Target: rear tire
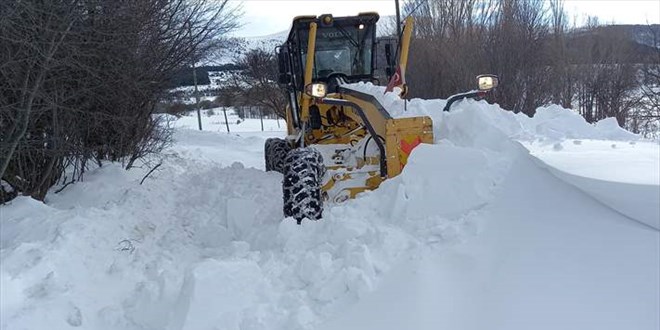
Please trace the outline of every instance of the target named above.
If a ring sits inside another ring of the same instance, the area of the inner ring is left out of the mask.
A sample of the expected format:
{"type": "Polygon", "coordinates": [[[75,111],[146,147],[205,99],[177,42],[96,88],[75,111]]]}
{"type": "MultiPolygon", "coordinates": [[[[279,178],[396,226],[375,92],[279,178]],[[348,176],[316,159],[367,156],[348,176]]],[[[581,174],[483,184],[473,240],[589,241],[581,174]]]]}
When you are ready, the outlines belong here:
{"type": "Polygon", "coordinates": [[[282,173],[284,172],[284,164],[285,158],[287,154],[291,148],[289,144],[285,140],[277,138],[270,138],[266,140],[264,148],[265,160],[265,165],[266,171],[276,171],[282,173]]]}
{"type": "Polygon", "coordinates": [[[287,155],[284,165],[283,196],[283,207],[285,216],[290,216],[296,219],[299,225],[304,217],[313,221],[321,218],[323,209],[323,205],[321,189],[322,180],[325,173],[322,156],[316,149],[310,148],[299,148],[290,151],[287,155]]]}

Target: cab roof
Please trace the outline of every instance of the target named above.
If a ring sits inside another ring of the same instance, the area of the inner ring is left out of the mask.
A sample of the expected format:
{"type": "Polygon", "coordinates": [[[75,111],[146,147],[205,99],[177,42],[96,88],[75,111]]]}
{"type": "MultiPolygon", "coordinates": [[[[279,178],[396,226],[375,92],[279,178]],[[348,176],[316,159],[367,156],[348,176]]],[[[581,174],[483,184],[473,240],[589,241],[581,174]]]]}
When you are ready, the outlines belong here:
{"type": "Polygon", "coordinates": [[[325,14],[317,16],[298,16],[293,19],[292,26],[287,38],[287,42],[291,41],[295,31],[302,29],[308,30],[309,24],[313,22],[317,23],[318,28],[338,26],[338,25],[343,27],[356,24],[375,25],[379,18],[379,14],[375,12],[367,12],[363,13],[360,13],[356,16],[333,17],[331,14],[325,14]],[[328,23],[328,16],[330,19],[330,23],[328,23]]]}

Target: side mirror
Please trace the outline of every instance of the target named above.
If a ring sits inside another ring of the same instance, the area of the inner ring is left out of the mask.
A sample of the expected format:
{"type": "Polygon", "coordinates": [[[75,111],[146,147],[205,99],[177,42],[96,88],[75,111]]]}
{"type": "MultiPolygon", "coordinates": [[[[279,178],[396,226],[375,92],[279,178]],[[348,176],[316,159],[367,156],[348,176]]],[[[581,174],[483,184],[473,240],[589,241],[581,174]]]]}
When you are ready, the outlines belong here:
{"type": "Polygon", "coordinates": [[[327,85],[324,83],[312,83],[306,86],[305,87],[305,94],[312,97],[317,98],[322,98],[326,96],[327,94],[327,85]]]}
{"type": "Polygon", "coordinates": [[[481,91],[489,91],[497,87],[499,83],[499,78],[495,75],[487,74],[483,74],[485,75],[481,75],[477,76],[478,89],[481,91]]]}

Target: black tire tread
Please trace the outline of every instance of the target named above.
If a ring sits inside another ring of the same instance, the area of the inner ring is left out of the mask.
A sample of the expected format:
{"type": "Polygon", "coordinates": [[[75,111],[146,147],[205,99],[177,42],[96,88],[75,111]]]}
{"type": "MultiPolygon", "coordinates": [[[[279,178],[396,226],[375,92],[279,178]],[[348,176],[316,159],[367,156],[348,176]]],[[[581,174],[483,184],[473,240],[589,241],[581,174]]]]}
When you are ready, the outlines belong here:
{"type": "Polygon", "coordinates": [[[266,140],[264,149],[265,159],[265,165],[266,171],[276,171],[282,173],[284,172],[284,164],[285,158],[287,154],[291,149],[289,144],[285,140],[277,138],[270,138],[266,140]]]}
{"type": "Polygon", "coordinates": [[[316,149],[310,148],[299,148],[290,151],[287,155],[284,164],[283,197],[284,215],[294,217],[299,223],[305,218],[312,220],[317,220],[321,218],[323,209],[323,205],[321,189],[322,180],[325,173],[325,169],[322,156],[316,149]]]}

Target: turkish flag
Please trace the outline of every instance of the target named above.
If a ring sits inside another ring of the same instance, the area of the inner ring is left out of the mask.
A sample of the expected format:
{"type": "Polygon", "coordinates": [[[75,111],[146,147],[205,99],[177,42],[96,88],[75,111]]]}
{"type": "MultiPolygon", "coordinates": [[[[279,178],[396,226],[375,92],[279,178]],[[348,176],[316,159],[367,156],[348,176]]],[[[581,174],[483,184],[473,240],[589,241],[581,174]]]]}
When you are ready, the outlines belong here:
{"type": "Polygon", "coordinates": [[[405,84],[405,79],[400,66],[397,66],[396,72],[394,74],[389,81],[384,93],[385,95],[385,93],[393,91],[393,88],[400,85],[405,84]]]}

